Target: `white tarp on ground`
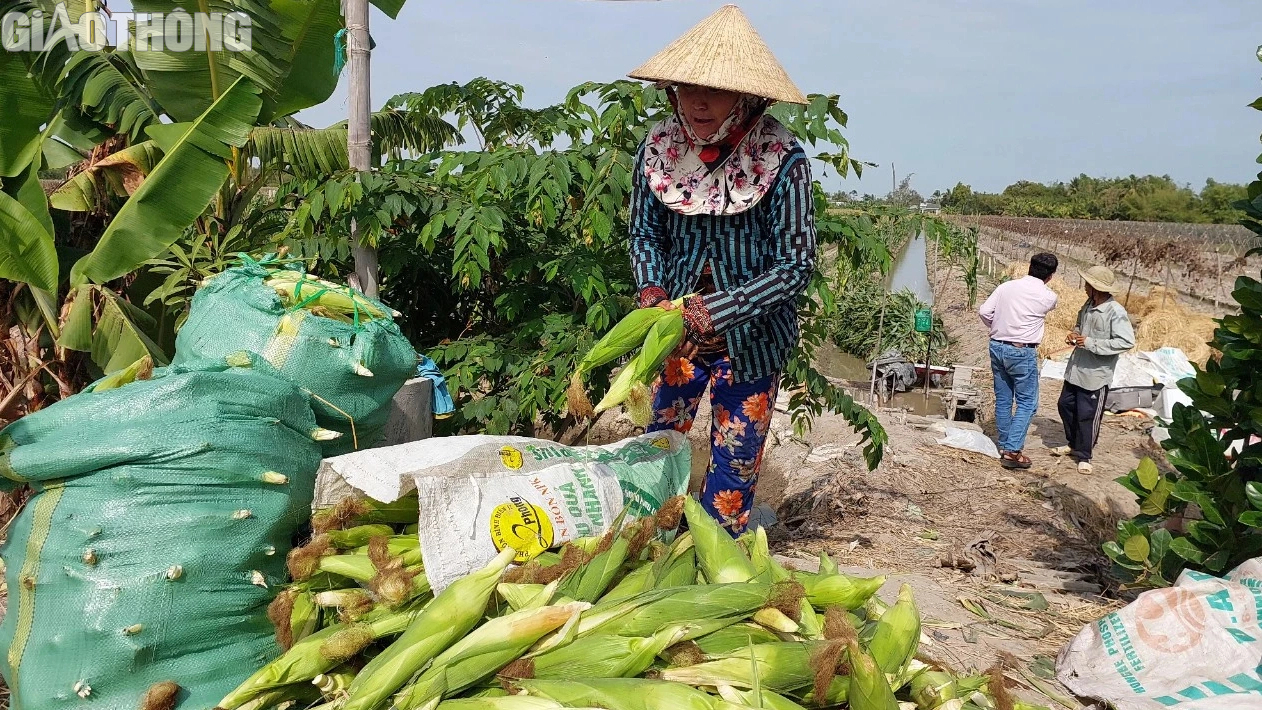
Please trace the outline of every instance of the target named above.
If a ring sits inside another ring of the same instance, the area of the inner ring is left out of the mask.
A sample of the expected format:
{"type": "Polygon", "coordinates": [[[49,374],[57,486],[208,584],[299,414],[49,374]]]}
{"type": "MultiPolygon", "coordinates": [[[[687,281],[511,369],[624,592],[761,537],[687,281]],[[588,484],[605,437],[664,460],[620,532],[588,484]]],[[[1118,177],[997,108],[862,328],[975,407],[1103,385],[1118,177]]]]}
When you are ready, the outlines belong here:
{"type": "Polygon", "coordinates": [[[994,441],[981,431],[952,426],[948,423],[943,423],[932,428],[943,435],[943,438],[936,440],[938,444],[953,448],[982,454],[999,460],[1000,454],[994,441]]]}
{"type": "Polygon", "coordinates": [[[1262,710],[1262,678],[1259,674],[1259,660],[1262,656],[1262,558],[1254,558],[1221,578],[1185,571],[1173,587],[1143,593],[1135,602],[1085,627],[1060,654],[1057,665],[1058,680],[1077,695],[1111,702],[1117,710],[1163,710],[1171,707],[1186,710],[1262,710]]]}
{"type": "MultiPolygon", "coordinates": [[[[1175,386],[1178,380],[1195,375],[1190,362],[1184,353],[1176,348],[1163,348],[1152,352],[1132,352],[1121,355],[1110,388],[1117,389],[1132,387],[1147,387],[1159,384],[1169,387],[1175,386]]],[[[1044,361],[1040,374],[1043,379],[1063,380],[1065,376],[1066,361],[1049,359],[1044,361]]]]}

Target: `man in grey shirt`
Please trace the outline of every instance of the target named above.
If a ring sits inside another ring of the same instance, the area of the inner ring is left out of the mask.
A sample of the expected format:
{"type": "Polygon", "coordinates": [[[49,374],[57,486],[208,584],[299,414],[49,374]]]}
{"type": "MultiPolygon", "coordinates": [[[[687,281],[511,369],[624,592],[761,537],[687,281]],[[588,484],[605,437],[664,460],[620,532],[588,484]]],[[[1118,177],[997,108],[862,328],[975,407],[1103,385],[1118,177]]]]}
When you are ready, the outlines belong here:
{"type": "Polygon", "coordinates": [[[1092,473],[1092,452],[1098,440],[1108,392],[1119,356],[1135,346],[1135,335],[1126,309],[1110,295],[1116,290],[1117,281],[1112,271],[1102,266],[1094,266],[1082,274],[1088,298],[1079,312],[1075,329],[1069,335],[1066,342],[1075,347],[1067,365],[1064,386],[1057,404],[1069,445],[1052,450],[1054,454],[1070,456],[1077,462],[1079,473],[1092,473]]]}

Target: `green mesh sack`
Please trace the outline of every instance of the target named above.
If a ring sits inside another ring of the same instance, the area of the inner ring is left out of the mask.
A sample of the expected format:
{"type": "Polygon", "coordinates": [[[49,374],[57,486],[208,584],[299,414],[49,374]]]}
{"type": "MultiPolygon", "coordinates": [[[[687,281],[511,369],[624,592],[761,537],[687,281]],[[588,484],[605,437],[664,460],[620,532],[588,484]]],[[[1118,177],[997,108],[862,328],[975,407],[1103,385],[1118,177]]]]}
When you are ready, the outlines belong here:
{"type": "Polygon", "coordinates": [[[322,427],[343,433],[343,437],[323,444],[326,457],[374,446],[381,441],[392,398],[408,379],[415,376],[418,357],[391,317],[389,309],[344,286],[301,282],[295,298],[286,303],[268,282],[274,279],[297,278],[298,272],[246,259],[242,267],[230,269],[210,278],[196,294],[187,319],[178,333],[173,365],[201,358],[220,358],[239,351],[257,352],[286,376],[311,394],[317,419],[322,427]],[[326,293],[353,301],[377,312],[380,318],[364,310],[341,316],[317,306],[326,293]],[[321,312],[343,318],[325,317],[321,312]]]}
{"type": "Polygon", "coordinates": [[[285,558],[298,527],[307,519],[321,452],[312,437],[321,435],[305,394],[255,355],[231,357],[237,368],[222,360],[191,362],[157,371],[152,379],[101,392],[87,391],[14,422],[0,432],[0,474],[10,487],[28,482],[36,493],[15,520],[2,549],[9,592],[7,613],[0,627],[0,668],[11,691],[13,710],[83,707],[98,710],[136,710],[149,687],[171,681],[180,686],[176,707],[183,710],[209,709],[260,666],[280,654],[265,610],[286,580],[285,558]]]}

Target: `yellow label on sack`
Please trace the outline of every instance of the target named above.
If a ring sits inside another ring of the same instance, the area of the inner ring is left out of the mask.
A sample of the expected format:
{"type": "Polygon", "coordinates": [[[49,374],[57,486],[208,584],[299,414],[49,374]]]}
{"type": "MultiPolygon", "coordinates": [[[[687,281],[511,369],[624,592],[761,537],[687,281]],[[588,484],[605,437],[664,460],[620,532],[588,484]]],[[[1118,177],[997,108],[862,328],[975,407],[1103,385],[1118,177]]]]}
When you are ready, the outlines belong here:
{"type": "Polygon", "coordinates": [[[501,448],[499,452],[503,465],[507,468],[514,470],[522,469],[523,463],[523,457],[521,451],[511,446],[506,446],[501,448]]]}
{"type": "Polygon", "coordinates": [[[498,506],[492,511],[489,521],[489,526],[492,539],[497,551],[510,547],[518,552],[515,562],[519,564],[527,562],[551,547],[554,541],[554,530],[550,521],[542,509],[518,497],[511,497],[509,501],[498,506]]]}
{"type": "Polygon", "coordinates": [[[668,452],[671,448],[671,440],[667,437],[661,437],[652,441],[651,445],[662,450],[667,450],[668,452]]]}

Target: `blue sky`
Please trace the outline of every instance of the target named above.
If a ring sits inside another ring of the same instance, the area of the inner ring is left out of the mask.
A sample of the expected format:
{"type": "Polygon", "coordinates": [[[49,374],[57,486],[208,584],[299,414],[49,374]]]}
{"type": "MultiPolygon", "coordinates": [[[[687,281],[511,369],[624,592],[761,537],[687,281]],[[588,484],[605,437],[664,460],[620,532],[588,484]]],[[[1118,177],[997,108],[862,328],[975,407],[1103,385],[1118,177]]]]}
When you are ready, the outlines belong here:
{"type": "MultiPolygon", "coordinates": [[[[847,133],[854,156],[881,164],[861,180],[847,179],[844,189],[878,193],[889,191],[891,160],[901,176],[914,171],[913,186],[925,194],[963,181],[976,189],[997,190],[1018,179],[1061,180],[1078,175],[1168,174],[1199,189],[1207,177],[1241,183],[1256,175],[1262,114],[1245,106],[1262,93],[1262,64],[1254,57],[1262,32],[1257,0],[888,0],[746,0],[740,4],[804,91],[840,94],[851,119],[847,133]]],[[[396,22],[373,10],[373,105],[378,106],[393,94],[483,76],[524,84],[531,106],[556,102],[574,84],[618,79],[724,3],[719,0],[610,1],[566,0],[409,0],[396,22]]],[[[299,114],[308,123],[324,126],[346,117],[345,79],[327,103],[299,114]]],[[[834,175],[824,180],[830,190],[843,185],[834,175]]]]}

